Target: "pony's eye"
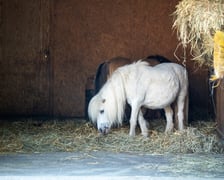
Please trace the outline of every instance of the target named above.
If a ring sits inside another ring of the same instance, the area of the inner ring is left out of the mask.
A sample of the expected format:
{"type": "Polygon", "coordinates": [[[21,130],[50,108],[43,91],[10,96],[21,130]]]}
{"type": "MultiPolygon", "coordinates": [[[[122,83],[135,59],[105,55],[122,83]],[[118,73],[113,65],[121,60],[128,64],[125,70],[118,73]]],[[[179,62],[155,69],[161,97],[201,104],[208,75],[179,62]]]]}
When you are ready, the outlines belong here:
{"type": "Polygon", "coordinates": [[[100,114],[103,114],[104,112],[104,110],[100,110],[100,114]]]}

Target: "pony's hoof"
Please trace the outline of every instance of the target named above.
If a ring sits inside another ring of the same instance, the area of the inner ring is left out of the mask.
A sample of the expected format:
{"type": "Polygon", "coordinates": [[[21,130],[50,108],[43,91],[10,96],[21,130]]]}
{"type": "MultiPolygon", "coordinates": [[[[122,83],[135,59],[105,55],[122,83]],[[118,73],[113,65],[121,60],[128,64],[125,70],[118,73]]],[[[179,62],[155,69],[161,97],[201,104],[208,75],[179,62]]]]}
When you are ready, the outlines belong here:
{"type": "Polygon", "coordinates": [[[130,138],[131,137],[135,137],[135,133],[129,133],[130,138]]]}

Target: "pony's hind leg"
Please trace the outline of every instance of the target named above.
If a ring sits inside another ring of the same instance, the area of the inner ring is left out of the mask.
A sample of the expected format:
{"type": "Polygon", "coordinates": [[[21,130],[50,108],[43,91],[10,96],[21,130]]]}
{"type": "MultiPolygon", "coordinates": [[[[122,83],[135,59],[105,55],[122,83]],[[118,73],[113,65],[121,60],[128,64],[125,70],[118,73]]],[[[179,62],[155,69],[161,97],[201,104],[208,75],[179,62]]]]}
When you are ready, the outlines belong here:
{"type": "MultiPolygon", "coordinates": [[[[177,112],[178,126],[178,130],[183,130],[184,128],[184,110],[185,102],[185,97],[183,96],[179,96],[177,100],[177,112]]],[[[188,111],[188,107],[186,107],[185,108],[187,108],[187,112],[188,111]]],[[[187,115],[185,115],[185,118],[187,118],[187,115]]],[[[186,119],[185,119],[186,122],[188,120],[186,119]]]]}
{"type": "Polygon", "coordinates": [[[140,110],[138,117],[138,121],[141,129],[141,132],[144,137],[148,137],[148,130],[147,125],[148,125],[146,120],[144,119],[142,111],[140,110]]]}
{"type": "Polygon", "coordinates": [[[174,124],[173,123],[173,111],[171,107],[172,106],[166,106],[168,107],[164,108],[166,119],[167,122],[165,132],[168,133],[166,132],[171,132],[173,129],[174,124]]]}

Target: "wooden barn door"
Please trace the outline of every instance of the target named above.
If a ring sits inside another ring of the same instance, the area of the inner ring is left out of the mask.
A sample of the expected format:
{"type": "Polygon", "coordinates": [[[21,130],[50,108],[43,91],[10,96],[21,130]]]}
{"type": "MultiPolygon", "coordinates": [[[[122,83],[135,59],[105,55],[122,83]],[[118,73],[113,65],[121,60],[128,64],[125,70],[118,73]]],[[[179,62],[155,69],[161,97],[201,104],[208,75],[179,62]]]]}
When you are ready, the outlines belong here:
{"type": "Polygon", "coordinates": [[[50,95],[50,80],[51,76],[49,44],[49,20],[50,22],[49,0],[9,0],[11,1],[0,0],[0,53],[0,115],[42,115],[50,113],[51,96],[50,95]]]}

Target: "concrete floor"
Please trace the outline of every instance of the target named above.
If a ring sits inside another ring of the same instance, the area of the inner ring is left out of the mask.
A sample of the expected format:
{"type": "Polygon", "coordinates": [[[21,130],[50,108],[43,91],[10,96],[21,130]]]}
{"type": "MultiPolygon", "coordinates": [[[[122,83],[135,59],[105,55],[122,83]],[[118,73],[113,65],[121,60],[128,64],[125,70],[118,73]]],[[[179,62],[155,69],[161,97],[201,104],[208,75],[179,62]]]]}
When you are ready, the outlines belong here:
{"type": "Polygon", "coordinates": [[[207,155],[192,154],[186,155],[156,155],[146,154],[124,153],[100,152],[88,152],[72,153],[60,152],[58,153],[26,154],[12,154],[0,155],[0,179],[22,179],[76,179],[122,179],[199,179],[224,179],[224,154],[214,155],[211,154],[207,155]]]}

